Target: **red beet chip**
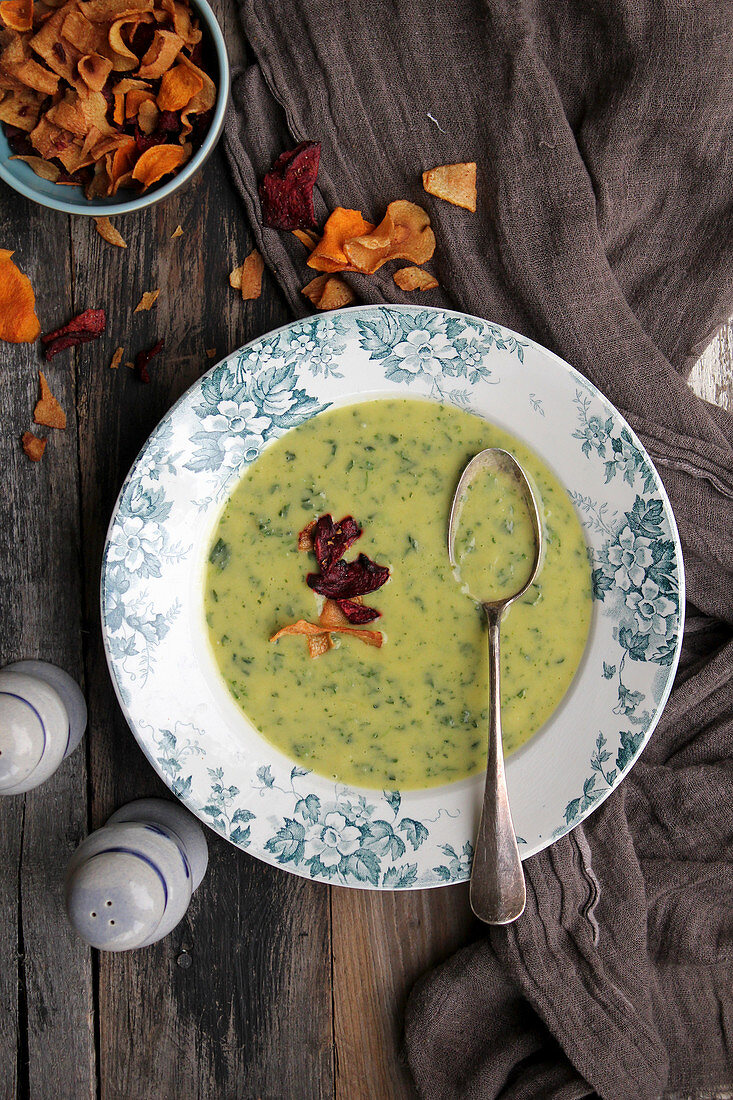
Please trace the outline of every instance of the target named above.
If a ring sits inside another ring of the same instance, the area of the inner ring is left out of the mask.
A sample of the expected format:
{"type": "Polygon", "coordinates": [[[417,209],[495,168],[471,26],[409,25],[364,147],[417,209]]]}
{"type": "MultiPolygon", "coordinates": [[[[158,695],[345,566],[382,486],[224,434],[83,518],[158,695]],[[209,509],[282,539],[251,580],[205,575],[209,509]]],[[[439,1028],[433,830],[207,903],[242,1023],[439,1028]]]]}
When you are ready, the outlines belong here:
{"type": "Polygon", "coordinates": [[[269,172],[264,177],[259,188],[263,221],[266,226],[278,229],[313,229],[317,227],[313,202],[313,189],[317,177],[321,147],[320,143],[308,141],[301,143],[295,148],[280,155],[269,172]]]}
{"type": "Polygon", "coordinates": [[[347,516],[334,525],[330,514],[326,514],[318,518],[312,534],[315,554],[320,569],[325,572],[338,560],[342,557],[348,548],[361,537],[362,530],[351,516],[347,516]]]}
{"type": "MultiPolygon", "coordinates": [[[[106,324],[106,318],[105,311],[101,309],[89,309],[73,317],[69,322],[58,329],[41,336],[43,344],[48,344],[62,337],[73,334],[85,334],[87,339],[92,339],[98,336],[104,331],[106,324]]],[[[77,342],[84,342],[83,339],[77,342]]]]}
{"type": "Polygon", "coordinates": [[[150,377],[147,366],[151,359],[157,355],[162,349],[164,345],[164,340],[159,340],[155,345],[148,350],[139,352],[136,357],[135,362],[135,371],[139,380],[143,383],[150,383],[150,377]]]}
{"type": "Polygon", "coordinates": [[[349,600],[339,599],[336,602],[343,613],[351,624],[358,625],[366,624],[373,621],[381,616],[381,612],[375,609],[349,600]]]}
{"type": "Polygon", "coordinates": [[[355,562],[336,561],[328,570],[318,574],[308,574],[306,579],[310,588],[323,596],[337,600],[346,600],[372,592],[384,585],[389,578],[390,572],[388,567],[380,566],[361,553],[355,562]]]}
{"type": "Polygon", "coordinates": [[[77,346],[98,339],[99,333],[81,332],[71,332],[51,340],[45,344],[44,351],[44,360],[51,361],[56,354],[68,348],[77,346]]]}

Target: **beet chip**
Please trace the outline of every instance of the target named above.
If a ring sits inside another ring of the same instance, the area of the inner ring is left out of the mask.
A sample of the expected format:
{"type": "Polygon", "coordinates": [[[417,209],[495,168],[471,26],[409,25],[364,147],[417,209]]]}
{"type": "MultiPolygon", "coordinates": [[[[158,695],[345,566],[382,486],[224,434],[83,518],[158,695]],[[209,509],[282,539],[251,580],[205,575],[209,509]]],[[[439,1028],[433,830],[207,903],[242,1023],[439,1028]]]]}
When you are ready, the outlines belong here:
{"type": "Polygon", "coordinates": [[[325,514],[318,519],[312,534],[314,550],[320,569],[324,572],[328,571],[333,564],[341,558],[349,547],[361,537],[362,530],[351,516],[347,516],[334,525],[330,514],[325,514]]]}
{"type": "Polygon", "coordinates": [[[322,595],[335,600],[348,600],[374,591],[384,585],[389,578],[390,572],[388,567],[380,566],[361,553],[355,562],[337,561],[327,570],[320,574],[307,574],[307,583],[310,588],[322,595]]]}
{"type": "Polygon", "coordinates": [[[150,376],[147,367],[150,360],[160,352],[164,345],[164,340],[159,340],[155,345],[148,350],[139,352],[136,356],[135,363],[135,371],[139,380],[143,383],[150,383],[150,376]]]}
{"type": "Polygon", "coordinates": [[[317,227],[313,202],[313,191],[318,171],[321,146],[318,142],[307,141],[301,143],[295,148],[280,155],[269,172],[264,176],[259,189],[264,224],[274,229],[313,229],[317,227]]]}
{"type": "Polygon", "coordinates": [[[44,357],[46,361],[50,361],[58,352],[98,338],[104,330],[106,325],[106,316],[104,310],[89,309],[71,319],[67,324],[41,337],[42,342],[45,346],[44,357]]]}
{"type": "Polygon", "coordinates": [[[381,616],[381,612],[373,608],[349,600],[339,599],[336,602],[345,616],[351,624],[359,625],[366,624],[373,621],[381,616]]]}

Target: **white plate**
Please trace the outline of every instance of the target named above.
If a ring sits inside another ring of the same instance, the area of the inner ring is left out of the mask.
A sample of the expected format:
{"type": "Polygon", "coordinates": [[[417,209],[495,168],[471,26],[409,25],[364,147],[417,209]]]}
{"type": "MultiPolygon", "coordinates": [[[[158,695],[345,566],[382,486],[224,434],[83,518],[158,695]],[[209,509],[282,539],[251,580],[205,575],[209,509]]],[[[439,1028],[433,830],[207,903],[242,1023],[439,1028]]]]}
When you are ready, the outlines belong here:
{"type": "Polygon", "coordinates": [[[361,307],[298,321],[253,342],[213,368],[184,395],[153,432],[124,483],[111,522],[102,565],[102,622],[109,666],[124,714],[152,765],[187,807],[224,837],[262,860],[314,879],[362,888],[423,888],[467,879],[483,783],[480,777],[424,791],[352,789],[301,768],[264,740],[242,715],[222,682],[205,638],[202,593],[204,557],[223,502],[244,470],[272,440],[330,405],[377,395],[420,396],[457,405],[492,421],[527,442],[556,474],[575,502],[594,561],[594,609],[587,647],[580,668],[563,702],[542,730],[507,761],[507,781],[522,857],[538,852],[586,818],[620,782],[649,739],[670,691],[681,644],[685,587],[679,538],[668,499],[649,457],[622,417],[596,389],[566,363],[534,342],[483,320],[443,310],[403,306],[361,307]]]}

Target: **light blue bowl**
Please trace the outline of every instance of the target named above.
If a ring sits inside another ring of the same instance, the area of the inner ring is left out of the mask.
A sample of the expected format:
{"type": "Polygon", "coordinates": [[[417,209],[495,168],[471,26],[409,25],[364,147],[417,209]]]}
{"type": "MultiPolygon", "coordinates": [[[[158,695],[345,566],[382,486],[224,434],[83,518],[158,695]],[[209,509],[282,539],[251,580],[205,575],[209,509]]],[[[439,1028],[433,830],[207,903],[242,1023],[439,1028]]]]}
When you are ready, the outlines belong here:
{"type": "Polygon", "coordinates": [[[217,95],[210,127],[200,147],[183,169],[162,185],[131,199],[123,191],[116,196],[90,200],[85,198],[81,187],[55,184],[42,179],[24,162],[10,159],[13,154],[7,139],[0,126],[0,178],[25,197],[42,205],[61,212],[98,217],[117,215],[142,209],[166,198],[186,184],[202,166],[216,145],[221,135],[229,92],[230,74],[224,37],[216,18],[207,0],[190,0],[191,6],[199,15],[204,36],[213,47],[218,67],[218,77],[211,74],[217,86],[217,95]]]}

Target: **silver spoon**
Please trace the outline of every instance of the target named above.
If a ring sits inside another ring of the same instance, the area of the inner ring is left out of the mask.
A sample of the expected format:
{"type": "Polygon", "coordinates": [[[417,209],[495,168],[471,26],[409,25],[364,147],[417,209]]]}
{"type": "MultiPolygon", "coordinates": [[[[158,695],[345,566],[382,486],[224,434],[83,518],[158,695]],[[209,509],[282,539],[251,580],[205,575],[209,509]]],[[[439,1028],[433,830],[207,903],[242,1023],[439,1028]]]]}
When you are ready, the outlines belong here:
{"type": "Polygon", "coordinates": [[[526,901],[526,887],[508,800],[505,777],[501,721],[500,648],[500,623],[506,609],[527,591],[538,573],[542,551],[542,527],[538,505],[526,475],[511,454],[499,448],[491,448],[478,453],[465,467],[454,495],[449,522],[448,548],[451,565],[456,569],[455,542],[463,502],[469,485],[482,473],[498,471],[513,478],[525,494],[534,531],[535,555],[529,577],[519,590],[506,597],[492,601],[483,600],[480,593],[468,593],[483,608],[488,622],[489,687],[489,727],[487,769],[482,811],[475,847],[470,884],[470,903],[474,914],[489,925],[509,924],[522,914],[526,901]]]}

